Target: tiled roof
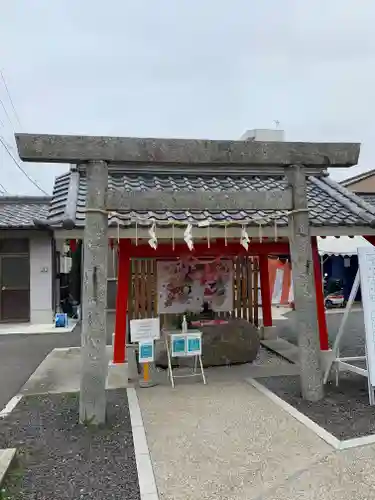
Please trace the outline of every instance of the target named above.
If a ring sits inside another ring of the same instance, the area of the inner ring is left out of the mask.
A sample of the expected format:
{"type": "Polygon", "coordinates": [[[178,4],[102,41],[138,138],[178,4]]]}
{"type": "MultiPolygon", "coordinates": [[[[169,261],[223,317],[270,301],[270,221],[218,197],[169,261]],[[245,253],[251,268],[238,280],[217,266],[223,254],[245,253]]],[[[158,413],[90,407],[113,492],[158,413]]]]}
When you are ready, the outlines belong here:
{"type": "Polygon", "coordinates": [[[22,229],[35,228],[34,220],[45,220],[48,216],[51,197],[36,197],[32,196],[26,197],[8,196],[0,197],[0,228],[22,229]]]}
{"type": "Polygon", "coordinates": [[[366,202],[370,204],[375,206],[375,193],[355,193],[366,202]]]}
{"type": "MultiPolygon", "coordinates": [[[[149,190],[199,190],[222,191],[231,190],[262,191],[286,188],[286,182],[281,170],[279,175],[247,175],[243,174],[227,175],[220,173],[216,175],[184,173],[180,170],[175,173],[146,173],[144,168],[142,173],[123,173],[115,171],[109,173],[109,188],[144,191],[149,190]]],[[[308,176],[308,204],[310,211],[310,221],[313,226],[327,227],[350,226],[364,226],[375,225],[375,208],[364,201],[325,175],[308,176]]],[[[86,181],[84,173],[70,172],[56,179],[49,217],[49,222],[52,226],[59,227],[65,219],[70,219],[71,223],[65,226],[83,228],[85,223],[85,209],[86,181]]],[[[143,217],[147,215],[153,218],[161,225],[165,222],[175,220],[182,222],[204,220],[211,217],[213,226],[218,221],[227,220],[228,224],[250,218],[256,226],[256,221],[263,218],[273,225],[272,219],[276,219],[281,226],[288,224],[288,218],[285,212],[248,211],[208,212],[196,211],[192,208],[189,212],[152,212],[122,213],[118,220],[123,227],[130,224],[129,215],[143,217]]],[[[109,223],[117,227],[118,217],[111,217],[109,223]]]]}
{"type": "Polygon", "coordinates": [[[375,175],[375,169],[371,169],[373,170],[370,170],[348,178],[341,181],[340,184],[345,187],[347,187],[353,184],[367,179],[375,175]]]}

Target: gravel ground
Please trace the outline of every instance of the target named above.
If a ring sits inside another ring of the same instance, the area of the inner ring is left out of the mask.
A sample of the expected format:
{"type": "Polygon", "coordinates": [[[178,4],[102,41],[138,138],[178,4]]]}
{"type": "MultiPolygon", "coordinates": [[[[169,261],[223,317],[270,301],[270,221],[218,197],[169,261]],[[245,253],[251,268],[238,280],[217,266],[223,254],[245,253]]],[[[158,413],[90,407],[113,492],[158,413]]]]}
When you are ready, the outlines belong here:
{"type": "MultiPolygon", "coordinates": [[[[365,337],[363,311],[357,311],[353,310],[349,315],[343,336],[341,340],[340,349],[342,355],[349,356],[364,355],[365,349],[365,337]]],[[[294,311],[286,316],[291,319],[274,322],[279,336],[297,345],[297,334],[293,322],[294,311]]],[[[332,346],[337,334],[343,315],[342,313],[335,314],[326,314],[330,345],[332,346]]]]}
{"type": "Polygon", "coordinates": [[[374,408],[369,405],[367,382],[365,378],[354,374],[341,373],[339,387],[332,383],[326,385],[325,397],[322,401],[315,403],[308,402],[302,399],[300,391],[299,377],[292,376],[282,377],[273,377],[258,379],[258,382],[265,386],[273,392],[340,440],[348,439],[375,434],[374,408]]]}
{"type": "Polygon", "coordinates": [[[12,413],[0,422],[0,448],[9,447],[16,447],[18,451],[15,468],[11,469],[3,487],[5,491],[2,498],[8,498],[16,500],[76,500],[80,499],[101,500],[139,500],[140,496],[135,456],[126,391],[120,389],[107,392],[108,423],[100,428],[78,425],[78,394],[66,394],[25,397],[12,413]]]}
{"type": "Polygon", "coordinates": [[[274,365],[283,366],[292,364],[288,360],[264,347],[261,346],[256,359],[250,365],[259,366],[265,366],[269,365],[276,366],[274,365]]]}

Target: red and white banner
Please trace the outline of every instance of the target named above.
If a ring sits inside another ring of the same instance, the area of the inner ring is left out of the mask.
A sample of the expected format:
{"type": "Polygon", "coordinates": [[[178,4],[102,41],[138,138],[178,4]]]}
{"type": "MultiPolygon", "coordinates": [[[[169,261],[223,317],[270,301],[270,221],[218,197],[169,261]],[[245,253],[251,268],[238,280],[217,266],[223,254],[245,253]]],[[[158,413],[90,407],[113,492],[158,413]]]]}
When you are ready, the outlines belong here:
{"type": "MultiPolygon", "coordinates": [[[[271,298],[271,303],[275,305],[286,305],[294,301],[294,297],[292,279],[291,266],[289,262],[276,259],[269,259],[268,261],[271,298]]],[[[260,284],[260,275],[259,278],[259,303],[261,303],[260,284]]]]}

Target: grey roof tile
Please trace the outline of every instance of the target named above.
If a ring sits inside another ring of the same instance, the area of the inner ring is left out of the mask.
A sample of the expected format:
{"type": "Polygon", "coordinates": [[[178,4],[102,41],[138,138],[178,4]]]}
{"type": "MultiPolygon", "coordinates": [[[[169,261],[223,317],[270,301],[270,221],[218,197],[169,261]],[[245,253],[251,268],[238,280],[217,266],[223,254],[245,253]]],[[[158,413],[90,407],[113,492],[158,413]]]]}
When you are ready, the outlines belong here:
{"type": "MultiPolygon", "coordinates": [[[[255,191],[264,191],[276,189],[285,189],[287,185],[284,175],[205,175],[161,173],[157,175],[153,173],[128,173],[110,172],[109,179],[109,189],[120,189],[141,191],[171,189],[177,191],[202,189],[216,191],[236,190],[255,191]]],[[[327,176],[310,177],[307,182],[308,203],[310,211],[310,221],[313,226],[369,226],[371,220],[375,220],[375,206],[373,214],[367,204],[335,182],[327,176]]],[[[131,216],[144,217],[148,216],[153,218],[160,224],[173,220],[183,222],[204,220],[210,217],[213,222],[226,219],[228,223],[251,218],[249,225],[257,225],[257,220],[266,219],[271,225],[275,219],[281,227],[288,225],[288,217],[285,212],[249,211],[202,212],[192,209],[187,212],[177,211],[155,212],[121,213],[120,217],[112,216],[109,221],[110,225],[117,226],[118,222],[124,226],[129,225],[131,216]]],[[[49,214],[49,220],[52,225],[59,225],[64,218],[64,213],[69,188],[70,172],[56,178],[52,202],[49,214]]],[[[85,210],[86,182],[85,175],[81,172],[79,179],[75,227],[83,227],[85,222],[85,210]]]]}
{"type": "Polygon", "coordinates": [[[357,195],[358,196],[368,203],[375,206],[375,193],[356,193],[357,195]]]}
{"type": "Polygon", "coordinates": [[[52,197],[36,197],[30,196],[26,197],[8,196],[4,196],[0,198],[0,228],[20,229],[35,228],[34,220],[46,220],[49,214],[49,205],[52,197]]]}

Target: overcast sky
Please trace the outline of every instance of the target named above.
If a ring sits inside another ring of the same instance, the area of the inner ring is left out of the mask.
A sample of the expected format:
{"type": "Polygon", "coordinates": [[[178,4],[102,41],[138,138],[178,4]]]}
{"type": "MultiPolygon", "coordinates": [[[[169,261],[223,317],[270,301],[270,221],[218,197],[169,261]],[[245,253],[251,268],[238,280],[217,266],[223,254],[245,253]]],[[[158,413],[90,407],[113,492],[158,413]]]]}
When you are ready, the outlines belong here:
{"type": "MultiPolygon", "coordinates": [[[[336,178],[352,175],[375,167],[375,0],[38,0],[0,0],[0,65],[22,126],[18,125],[4,87],[0,80],[0,97],[10,115],[12,126],[0,104],[0,135],[14,147],[13,131],[48,133],[227,139],[238,139],[247,128],[274,128],[276,119],[285,131],[287,141],[362,141],[360,165],[350,171],[336,173],[336,178]]],[[[38,194],[37,190],[18,170],[0,144],[0,182],[10,194],[38,194]]],[[[23,164],[28,173],[47,191],[51,191],[55,175],[64,171],[66,167],[23,164]]]]}

